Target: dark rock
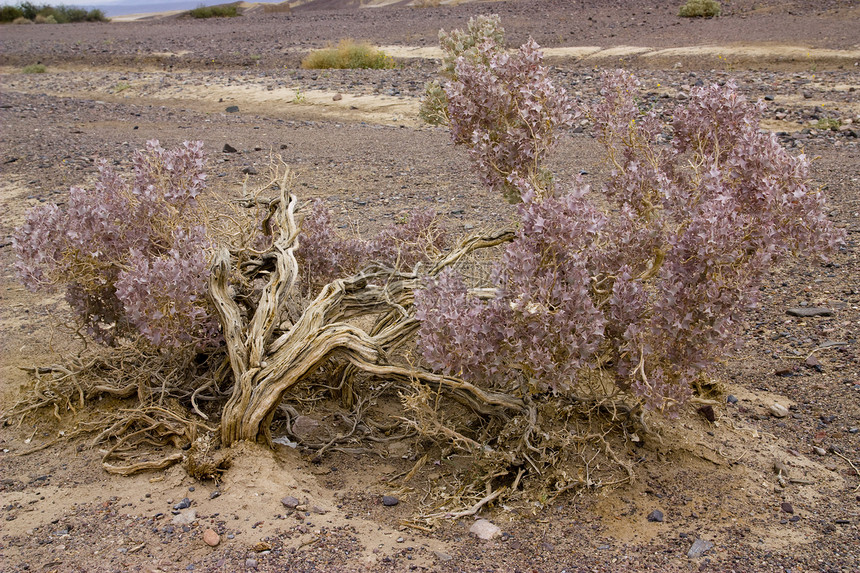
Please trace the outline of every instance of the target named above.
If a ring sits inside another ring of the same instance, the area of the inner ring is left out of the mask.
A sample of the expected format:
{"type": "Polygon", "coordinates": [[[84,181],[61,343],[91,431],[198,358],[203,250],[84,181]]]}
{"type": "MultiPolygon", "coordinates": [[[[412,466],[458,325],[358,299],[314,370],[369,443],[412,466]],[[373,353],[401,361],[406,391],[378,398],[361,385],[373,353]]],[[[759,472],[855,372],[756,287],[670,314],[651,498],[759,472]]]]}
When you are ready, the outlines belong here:
{"type": "Polygon", "coordinates": [[[222,151],[224,153],[237,153],[237,149],[232,146],[229,144],[225,144],[222,151]]]}
{"type": "Polygon", "coordinates": [[[384,495],[382,499],[383,505],[390,507],[395,506],[399,504],[399,500],[397,497],[389,495],[384,495]]]}
{"type": "Polygon", "coordinates": [[[788,502],[782,502],[780,505],[780,509],[784,512],[789,514],[793,514],[794,512],[793,506],[788,502]]]}
{"type": "Polygon", "coordinates": [[[243,175],[244,174],[253,175],[257,175],[258,173],[257,169],[252,166],[244,166],[242,170],[243,175]]]}
{"type": "Polygon", "coordinates": [[[728,395],[726,399],[727,403],[732,404],[734,404],[738,402],[738,398],[733,395],[728,395]]]}
{"type": "Polygon", "coordinates": [[[191,503],[190,499],[186,497],[187,498],[184,498],[178,503],[173,506],[174,511],[175,510],[181,510],[190,507],[191,503]]]}
{"type": "Polygon", "coordinates": [[[711,405],[705,405],[696,410],[706,419],[712,423],[716,421],[716,415],[714,410],[711,405]]]}
{"type": "Polygon", "coordinates": [[[333,102],[334,101],[339,101],[343,99],[343,98],[342,94],[338,93],[332,97],[333,102]]]}
{"type": "Polygon", "coordinates": [[[239,107],[235,105],[231,105],[233,106],[229,106],[224,110],[228,113],[235,113],[239,112],[239,107]]]}
{"type": "Polygon", "coordinates": [[[664,515],[662,511],[658,509],[654,509],[651,513],[648,514],[647,519],[649,522],[653,522],[662,523],[664,518],[664,515]]]}
{"type": "Polygon", "coordinates": [[[787,310],[786,314],[797,317],[832,316],[833,312],[831,309],[823,307],[795,307],[787,310]]]}

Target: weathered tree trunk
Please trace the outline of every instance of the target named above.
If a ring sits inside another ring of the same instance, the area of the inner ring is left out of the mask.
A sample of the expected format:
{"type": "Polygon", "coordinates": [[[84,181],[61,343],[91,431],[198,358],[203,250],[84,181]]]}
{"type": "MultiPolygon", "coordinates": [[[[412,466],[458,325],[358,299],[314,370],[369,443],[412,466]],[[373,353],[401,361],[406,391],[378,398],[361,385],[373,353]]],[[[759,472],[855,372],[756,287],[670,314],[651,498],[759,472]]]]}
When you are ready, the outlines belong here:
{"type": "MultiPolygon", "coordinates": [[[[270,427],[274,413],[286,392],[331,357],[336,356],[349,362],[351,367],[377,376],[403,380],[417,380],[449,391],[454,397],[477,411],[524,408],[522,402],[510,396],[484,391],[462,381],[390,363],[389,352],[410,338],[418,328],[418,322],[405,310],[412,307],[413,293],[420,283],[417,275],[378,267],[368,269],[354,277],[337,280],[325,286],[290,329],[276,338],[273,334],[284,301],[295,285],[299,267],[294,252],[298,247],[298,228],[295,219],[296,198],[287,192],[283,181],[280,197],[270,203],[270,216],[276,224],[278,235],[266,256],[274,259],[274,265],[255,311],[245,324],[239,307],[230,295],[229,280],[232,265],[229,251],[223,249],[213,262],[209,289],[220,318],[234,380],[233,392],[221,415],[221,443],[226,446],[242,440],[271,442],[270,427]],[[371,314],[386,316],[370,333],[346,322],[350,318],[371,314]]],[[[433,276],[471,251],[511,241],[514,233],[505,231],[492,236],[470,238],[432,267],[428,273],[433,276]]]]}

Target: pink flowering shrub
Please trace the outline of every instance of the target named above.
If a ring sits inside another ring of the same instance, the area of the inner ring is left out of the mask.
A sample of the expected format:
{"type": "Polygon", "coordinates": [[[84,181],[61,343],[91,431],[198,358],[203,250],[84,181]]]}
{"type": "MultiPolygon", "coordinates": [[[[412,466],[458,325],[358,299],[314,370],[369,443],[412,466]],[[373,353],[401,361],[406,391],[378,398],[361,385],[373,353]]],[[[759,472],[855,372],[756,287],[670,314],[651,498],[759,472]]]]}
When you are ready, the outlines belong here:
{"type": "Polygon", "coordinates": [[[31,209],[25,222],[15,233],[13,240],[17,257],[16,268],[24,284],[32,290],[61,286],[65,288],[66,299],[94,339],[105,344],[114,344],[118,337],[141,335],[156,347],[171,347],[192,343],[203,345],[211,343],[218,338],[218,326],[208,309],[207,289],[209,241],[196,198],[205,190],[205,163],[201,142],[185,143],[181,148],[166,150],[153,140],[145,150],[134,154],[134,178],[126,182],[103,161],[99,165],[98,178],[92,190],[72,186],[64,209],[51,203],[31,209]]]}
{"type": "MultiPolygon", "coordinates": [[[[755,293],[770,266],[789,255],[832,250],[842,238],[824,217],[824,197],[808,183],[808,159],[789,155],[771,135],[758,130],[761,105],[747,102],[732,82],[693,89],[688,102],[674,111],[670,146],[659,142],[666,129],[653,113],[641,113],[636,105],[637,80],[620,70],[603,76],[603,101],[588,111],[613,170],[599,195],[578,181],[562,192],[539,193],[530,185],[517,184],[522,196],[519,232],[494,270],[496,295],[489,301],[471,297],[463,281],[454,273],[444,274],[415,295],[416,315],[422,322],[418,345],[427,363],[435,369],[486,386],[532,395],[548,392],[576,397],[580,382],[608,371],[615,385],[649,409],[671,412],[691,397],[691,385],[740,341],[740,310],[755,302],[755,293]]],[[[485,182],[503,193],[497,165],[518,166],[536,162],[531,155],[515,159],[516,152],[544,154],[546,147],[516,145],[524,137],[511,130],[513,142],[503,141],[509,126],[493,128],[490,119],[475,121],[479,108],[504,109],[510,99],[504,92],[469,89],[449,93],[451,122],[457,140],[467,146],[485,182]],[[485,134],[496,129],[501,144],[489,145],[485,134]],[[469,94],[479,98],[469,105],[469,94]]],[[[491,72],[463,69],[459,76],[464,85],[491,72]]],[[[545,87],[545,76],[533,75],[527,82],[538,82],[545,93],[559,93],[545,87]]],[[[565,122],[568,111],[545,120],[565,122]]]]}
{"type": "Polygon", "coordinates": [[[446,246],[446,236],[440,221],[432,211],[415,211],[402,221],[385,227],[371,239],[356,237],[341,237],[332,226],[330,214],[321,201],[315,201],[303,221],[297,254],[305,289],[309,292],[333,280],[354,274],[367,264],[374,262],[402,269],[411,269],[417,263],[431,261],[446,246]]]}
{"type": "Polygon", "coordinates": [[[542,63],[542,54],[533,39],[512,54],[505,52],[490,38],[474,48],[481,57],[458,58],[455,65],[456,79],[445,85],[450,132],[455,143],[465,144],[482,181],[490,188],[498,191],[511,203],[519,202],[524,194],[531,193],[544,196],[552,194],[552,175],[541,164],[558,139],[558,132],[571,126],[576,115],[564,89],[556,87],[548,78],[548,70],[542,63]]]}

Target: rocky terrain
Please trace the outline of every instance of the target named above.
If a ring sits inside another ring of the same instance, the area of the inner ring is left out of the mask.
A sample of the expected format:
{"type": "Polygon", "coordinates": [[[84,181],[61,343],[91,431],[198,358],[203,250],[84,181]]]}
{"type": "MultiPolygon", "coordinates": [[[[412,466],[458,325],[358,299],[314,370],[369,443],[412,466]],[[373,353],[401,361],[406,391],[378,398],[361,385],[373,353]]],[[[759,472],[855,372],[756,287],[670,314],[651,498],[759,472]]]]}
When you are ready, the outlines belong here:
{"type": "MultiPolygon", "coordinates": [[[[755,309],[738,309],[747,318],[746,344],[720,370],[721,403],[713,423],[692,410],[660,426],[661,440],[648,438],[638,450],[635,483],[572,493],[545,507],[490,507],[471,517],[431,524],[415,519],[427,487],[453,462],[441,458],[402,489],[389,484],[413,466],[416,456],[408,444],[391,444],[363,454],[331,452],[320,461],[290,446],[242,446],[221,483],[196,482],[179,467],[128,477],[109,476],[100,468],[101,453],[84,437],[23,455],[87,421],[87,411],[60,416],[45,411],[0,429],[0,571],[16,571],[775,571],[860,571],[860,293],[860,97],[859,7],[854,1],[723,1],[724,17],[711,20],[681,20],[674,2],[515,0],[423,8],[401,5],[359,9],[319,0],[285,14],[255,14],[218,22],[170,18],[108,24],[5,26],[0,29],[0,330],[0,410],[12,403],[29,377],[21,368],[60,362],[82,346],[62,323],[70,316],[61,296],[28,293],[15,278],[11,234],[30,207],[45,201],[62,202],[70,185],[91,183],[98,157],[127,169],[132,151],[157,138],[165,146],[201,139],[208,153],[212,188],[227,197],[241,193],[243,181],[260,185],[273,156],[280,155],[294,169],[300,200],[323,199],[343,228],[369,232],[412,208],[428,206],[445,215],[453,232],[462,233],[509,220],[514,211],[478,185],[463,150],[453,147],[445,130],[422,125],[417,116],[419,97],[438,66],[433,49],[439,28],[462,27],[473,14],[499,13],[512,45],[532,35],[546,50],[553,78],[583,103],[597,99],[600,68],[627,66],[640,78],[647,103],[668,114],[697,84],[734,81],[750,99],[763,99],[768,106],[762,125],[793,152],[813,157],[812,179],[827,195],[829,217],[847,232],[847,244],[825,264],[812,256],[773,271],[755,309]],[[372,41],[399,59],[395,70],[304,71],[297,66],[305,51],[348,37],[372,41]],[[39,62],[48,68],[45,74],[23,74],[21,67],[39,62]]],[[[552,160],[562,179],[582,172],[595,185],[606,170],[586,122],[569,132],[552,160]]]]}

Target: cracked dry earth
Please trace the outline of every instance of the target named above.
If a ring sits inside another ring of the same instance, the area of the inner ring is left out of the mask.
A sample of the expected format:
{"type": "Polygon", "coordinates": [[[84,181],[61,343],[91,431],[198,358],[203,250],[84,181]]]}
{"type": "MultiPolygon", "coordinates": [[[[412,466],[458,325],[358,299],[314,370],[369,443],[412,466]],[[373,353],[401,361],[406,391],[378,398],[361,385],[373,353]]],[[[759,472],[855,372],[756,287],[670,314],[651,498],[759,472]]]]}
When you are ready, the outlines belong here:
{"type": "MultiPolygon", "coordinates": [[[[682,21],[673,2],[656,3],[648,11],[633,2],[549,1],[479,3],[421,9],[400,5],[363,10],[319,1],[285,15],[257,15],[222,21],[153,20],[99,25],[4,27],[0,31],[0,195],[3,207],[0,217],[0,397],[5,408],[29,379],[20,368],[55,363],[81,347],[59,324],[70,315],[60,296],[27,293],[15,279],[10,235],[32,205],[61,200],[70,185],[92,182],[96,158],[106,158],[121,169],[130,167],[130,153],[155,137],[166,146],[198,138],[208,151],[212,188],[229,197],[241,192],[243,180],[261,184],[271,156],[280,153],[295,171],[300,200],[323,199],[342,227],[369,232],[415,207],[434,207],[458,234],[508,221],[514,212],[480,187],[462,150],[453,148],[444,130],[423,126],[417,119],[418,97],[437,66],[433,49],[437,29],[460,27],[475,13],[499,12],[513,44],[531,35],[547,49],[553,78],[583,102],[595,100],[600,67],[629,66],[641,79],[646,99],[667,114],[698,83],[734,80],[748,97],[768,103],[762,128],[774,131],[787,149],[813,157],[812,180],[825,191],[830,219],[847,231],[847,244],[825,264],[811,256],[773,270],[755,309],[737,309],[746,319],[745,345],[717,373],[722,392],[714,423],[691,409],[626,453],[637,464],[635,483],[565,495],[550,506],[484,508],[479,514],[499,527],[502,535],[487,541],[470,534],[473,517],[423,527],[413,520],[428,485],[443,479],[453,460],[437,459],[412,478],[411,489],[394,492],[388,480],[412,468],[417,452],[406,442],[360,454],[334,452],[315,463],[299,449],[242,445],[221,484],[195,482],[178,467],[131,477],[108,476],[100,467],[101,454],[83,439],[20,455],[73,429],[88,413],[66,414],[58,421],[50,411],[0,429],[0,572],[23,571],[807,571],[860,571],[860,263],[860,116],[856,2],[724,2],[724,17],[708,21],[682,21]],[[297,68],[303,51],[344,37],[369,39],[399,58],[397,69],[380,71],[310,71],[297,68]],[[47,74],[21,74],[23,64],[46,63],[47,74]],[[382,497],[396,493],[400,503],[384,506],[382,497]],[[822,119],[838,120],[835,130],[823,129],[822,119]]],[[[566,136],[553,160],[561,179],[583,171],[595,185],[606,170],[586,124],[566,136]]]]}

